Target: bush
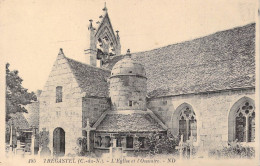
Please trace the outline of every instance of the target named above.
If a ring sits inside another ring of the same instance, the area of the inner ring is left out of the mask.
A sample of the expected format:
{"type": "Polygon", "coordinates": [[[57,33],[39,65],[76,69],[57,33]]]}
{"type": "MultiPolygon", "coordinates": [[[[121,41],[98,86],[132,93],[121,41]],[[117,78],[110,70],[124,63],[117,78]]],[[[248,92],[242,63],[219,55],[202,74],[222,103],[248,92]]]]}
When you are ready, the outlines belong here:
{"type": "Polygon", "coordinates": [[[239,143],[235,142],[231,142],[226,146],[224,146],[218,149],[213,149],[209,151],[209,155],[210,157],[221,158],[254,158],[255,156],[255,149],[252,147],[247,146],[243,146],[239,143]]]}
{"type": "Polygon", "coordinates": [[[173,136],[174,135],[168,134],[168,135],[156,132],[157,133],[152,133],[147,136],[147,142],[149,153],[149,155],[152,155],[166,153],[173,153],[175,149],[175,146],[177,146],[179,141],[178,142],[178,138],[173,136]]]}
{"type": "Polygon", "coordinates": [[[74,148],[75,151],[78,156],[85,156],[87,153],[87,141],[86,137],[79,137],[77,140],[77,144],[78,146],[74,148]]]}

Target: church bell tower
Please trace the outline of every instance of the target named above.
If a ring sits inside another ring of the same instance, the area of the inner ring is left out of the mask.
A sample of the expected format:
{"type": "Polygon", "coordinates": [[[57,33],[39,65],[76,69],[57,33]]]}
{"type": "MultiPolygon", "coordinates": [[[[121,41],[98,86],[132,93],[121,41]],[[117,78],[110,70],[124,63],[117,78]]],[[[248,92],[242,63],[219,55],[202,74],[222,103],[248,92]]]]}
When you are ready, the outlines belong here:
{"type": "Polygon", "coordinates": [[[101,67],[102,67],[103,64],[108,63],[110,59],[114,56],[120,55],[121,53],[121,46],[120,42],[119,31],[117,30],[115,35],[110,19],[108,15],[106,4],[105,5],[103,9],[103,13],[96,22],[95,24],[92,19],[90,20],[89,21],[89,26],[88,28],[90,36],[90,45],[89,49],[85,50],[86,62],[87,63],[94,66],[101,67]]]}

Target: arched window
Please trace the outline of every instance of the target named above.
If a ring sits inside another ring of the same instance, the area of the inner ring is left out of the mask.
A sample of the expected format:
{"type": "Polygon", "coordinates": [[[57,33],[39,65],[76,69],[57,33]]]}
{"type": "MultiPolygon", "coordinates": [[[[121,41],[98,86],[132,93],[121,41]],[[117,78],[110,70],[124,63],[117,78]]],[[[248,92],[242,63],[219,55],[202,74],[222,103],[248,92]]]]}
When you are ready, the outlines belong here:
{"type": "Polygon", "coordinates": [[[246,97],[244,97],[234,104],[229,114],[229,141],[233,141],[237,140],[239,142],[254,142],[255,140],[255,109],[253,100],[250,99],[246,97]]]}
{"type": "Polygon", "coordinates": [[[179,120],[178,118],[179,124],[179,136],[183,135],[183,141],[189,140],[192,135],[195,141],[197,137],[197,125],[196,116],[194,112],[190,106],[188,105],[187,105],[183,107],[182,108],[179,112],[179,120]]]}
{"type": "Polygon", "coordinates": [[[246,101],[238,108],[236,112],[235,122],[236,127],[235,128],[235,139],[239,142],[254,142],[255,136],[255,114],[253,105],[247,101],[246,101]]]}

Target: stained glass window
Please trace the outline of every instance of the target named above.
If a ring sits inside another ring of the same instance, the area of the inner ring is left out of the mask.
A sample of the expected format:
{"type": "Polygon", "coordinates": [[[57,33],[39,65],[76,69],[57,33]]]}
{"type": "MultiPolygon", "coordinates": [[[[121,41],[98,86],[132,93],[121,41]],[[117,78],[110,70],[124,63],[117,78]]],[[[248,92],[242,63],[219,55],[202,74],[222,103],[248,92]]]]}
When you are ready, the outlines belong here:
{"type": "Polygon", "coordinates": [[[236,117],[236,138],[238,142],[244,142],[246,138],[245,139],[246,133],[246,129],[245,131],[246,127],[246,117],[241,114],[243,113],[240,113],[239,116],[236,117]]]}
{"type": "Polygon", "coordinates": [[[239,142],[254,142],[255,138],[255,117],[254,106],[250,103],[247,101],[246,101],[238,108],[236,112],[235,122],[235,139],[239,142]]]}
{"type": "Polygon", "coordinates": [[[180,136],[183,135],[183,141],[189,140],[192,134],[194,140],[196,141],[197,135],[197,127],[196,116],[194,112],[191,108],[187,106],[188,107],[183,108],[180,112],[179,119],[179,134],[180,136]]]}

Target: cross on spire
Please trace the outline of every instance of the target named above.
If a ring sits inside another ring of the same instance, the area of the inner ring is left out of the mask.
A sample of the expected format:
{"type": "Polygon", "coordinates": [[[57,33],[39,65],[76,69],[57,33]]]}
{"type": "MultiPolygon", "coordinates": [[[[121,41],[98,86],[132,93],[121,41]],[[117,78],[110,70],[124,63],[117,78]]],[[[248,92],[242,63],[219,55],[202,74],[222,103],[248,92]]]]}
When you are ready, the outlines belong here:
{"type": "Polygon", "coordinates": [[[106,2],[105,1],[103,11],[106,12],[107,12],[106,2]]]}

